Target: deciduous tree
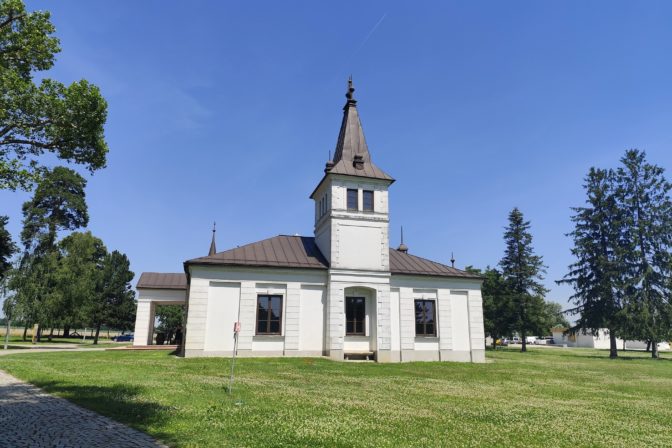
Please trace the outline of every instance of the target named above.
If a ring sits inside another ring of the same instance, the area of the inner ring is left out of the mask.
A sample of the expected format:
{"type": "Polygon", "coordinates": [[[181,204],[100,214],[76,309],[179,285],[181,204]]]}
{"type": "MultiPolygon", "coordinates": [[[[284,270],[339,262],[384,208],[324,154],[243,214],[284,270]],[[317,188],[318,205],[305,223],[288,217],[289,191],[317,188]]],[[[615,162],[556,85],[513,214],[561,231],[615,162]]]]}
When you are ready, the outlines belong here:
{"type": "Polygon", "coordinates": [[[514,330],[516,315],[511,293],[508,288],[508,284],[498,269],[487,267],[483,273],[478,269],[468,267],[467,270],[477,274],[483,275],[482,294],[484,322],[484,329],[486,334],[492,338],[493,349],[496,346],[496,342],[499,338],[510,335],[514,330]]]}
{"type": "Polygon", "coordinates": [[[11,267],[11,258],[17,252],[17,248],[13,241],[10,233],[6,228],[9,218],[5,216],[0,216],[0,284],[4,281],[11,267]]]}
{"type": "Polygon", "coordinates": [[[121,329],[128,329],[134,324],[135,312],[135,293],[132,288],[131,284],[134,274],[130,269],[130,263],[126,255],[116,251],[106,255],[102,261],[102,265],[99,286],[95,294],[90,295],[92,300],[90,306],[92,322],[96,330],[93,344],[97,345],[101,326],[106,325],[121,329]]]}
{"type": "Polygon", "coordinates": [[[60,261],[56,275],[56,286],[60,293],[60,300],[56,306],[58,321],[58,325],[69,326],[79,323],[90,323],[90,302],[96,295],[101,293],[102,275],[104,262],[108,252],[102,241],[88,232],[75,232],[64,238],[59,244],[60,261]]]}
{"type": "Polygon", "coordinates": [[[104,126],[107,115],[107,104],[97,87],[84,80],[77,81],[68,86],[54,80],[43,77],[38,84],[33,78],[35,73],[50,69],[54,63],[54,57],[60,50],[59,40],[54,36],[55,29],[50,20],[49,12],[36,11],[28,13],[22,0],[1,0],[0,5],[0,180],[0,189],[30,189],[46,169],[42,157],[48,153],[62,160],[82,165],[92,172],[105,166],[108,148],[104,136],[104,126]]]}

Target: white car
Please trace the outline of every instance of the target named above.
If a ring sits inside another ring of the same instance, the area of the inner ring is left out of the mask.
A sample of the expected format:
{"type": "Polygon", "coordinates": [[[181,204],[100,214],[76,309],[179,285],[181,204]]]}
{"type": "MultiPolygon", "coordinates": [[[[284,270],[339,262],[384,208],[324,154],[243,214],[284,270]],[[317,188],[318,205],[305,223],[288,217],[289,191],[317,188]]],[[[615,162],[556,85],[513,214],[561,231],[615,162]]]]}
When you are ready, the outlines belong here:
{"type": "Polygon", "coordinates": [[[526,336],[525,341],[526,339],[526,344],[536,344],[538,337],[534,336],[526,336]]]}

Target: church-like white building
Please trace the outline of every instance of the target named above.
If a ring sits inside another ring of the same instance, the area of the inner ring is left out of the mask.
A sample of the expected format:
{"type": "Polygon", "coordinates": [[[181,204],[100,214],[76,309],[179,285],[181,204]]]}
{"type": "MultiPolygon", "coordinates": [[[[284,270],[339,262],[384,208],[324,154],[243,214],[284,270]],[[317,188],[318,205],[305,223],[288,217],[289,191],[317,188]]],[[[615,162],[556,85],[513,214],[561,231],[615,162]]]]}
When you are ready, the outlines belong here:
{"type": "Polygon", "coordinates": [[[403,243],[396,249],[389,247],[389,188],[395,180],[373,163],[364,136],[350,80],[344,112],[333,161],[327,162],[323,175],[310,197],[315,202],[314,237],[281,235],[221,252],[215,252],[214,237],[209,255],[186,261],[181,274],[143,273],[137,285],[138,298],[134,345],[152,344],[155,305],[186,304],[186,324],[182,351],[185,356],[231,356],[234,349],[234,324],[239,321],[237,356],[326,356],[338,360],[365,356],[380,362],[433,361],[460,361],[485,362],[484,335],[480,276],[410,254],[403,243]]]}

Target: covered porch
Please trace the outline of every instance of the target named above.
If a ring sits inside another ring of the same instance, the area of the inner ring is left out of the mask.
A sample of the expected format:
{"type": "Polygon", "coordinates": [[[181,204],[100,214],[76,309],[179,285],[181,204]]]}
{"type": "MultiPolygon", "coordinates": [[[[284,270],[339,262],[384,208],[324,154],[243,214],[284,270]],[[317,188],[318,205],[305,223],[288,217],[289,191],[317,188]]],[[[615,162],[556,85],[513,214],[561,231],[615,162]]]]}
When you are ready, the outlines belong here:
{"type": "Polygon", "coordinates": [[[143,273],[140,278],[136,287],[138,293],[136,317],[133,346],[148,346],[154,344],[154,328],[156,317],[156,307],[165,305],[184,306],[186,302],[187,283],[185,274],[162,273],[143,273]]]}

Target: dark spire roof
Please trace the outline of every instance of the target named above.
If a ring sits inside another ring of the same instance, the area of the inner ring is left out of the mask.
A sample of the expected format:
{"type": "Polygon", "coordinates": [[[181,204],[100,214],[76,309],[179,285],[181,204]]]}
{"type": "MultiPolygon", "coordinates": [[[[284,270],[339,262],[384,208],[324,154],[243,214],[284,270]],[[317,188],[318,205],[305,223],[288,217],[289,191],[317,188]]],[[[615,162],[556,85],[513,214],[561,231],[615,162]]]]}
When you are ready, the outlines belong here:
{"type": "Polygon", "coordinates": [[[393,181],[394,179],[377,167],[372,161],[364,135],[356,105],[358,101],[354,99],[354,89],[351,76],[348,81],[348,88],[346,94],[346,103],[343,109],[344,113],[342,122],[334,154],[333,165],[327,171],[332,173],[387,180],[393,181]]]}
{"type": "Polygon", "coordinates": [[[212,256],[216,254],[216,243],[215,239],[216,227],[216,222],[214,222],[213,225],[212,234],[212,238],[208,256],[212,256]]]}

